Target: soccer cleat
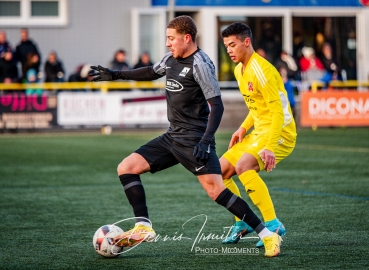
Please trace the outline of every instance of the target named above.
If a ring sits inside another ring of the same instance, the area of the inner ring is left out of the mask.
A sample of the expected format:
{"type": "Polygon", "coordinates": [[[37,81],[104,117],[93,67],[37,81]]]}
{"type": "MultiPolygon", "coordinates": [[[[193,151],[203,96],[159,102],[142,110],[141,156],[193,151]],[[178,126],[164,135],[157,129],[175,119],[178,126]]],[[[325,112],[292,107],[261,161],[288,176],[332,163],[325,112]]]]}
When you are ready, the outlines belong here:
{"type": "Polygon", "coordinates": [[[135,227],[128,231],[124,232],[116,237],[114,239],[114,243],[119,246],[128,247],[132,247],[142,242],[146,241],[153,241],[156,236],[156,234],[152,227],[143,225],[141,224],[136,224],[135,227]]]}
{"type": "Polygon", "coordinates": [[[273,235],[271,236],[264,237],[262,240],[263,243],[265,248],[265,253],[263,254],[267,257],[274,257],[280,254],[280,247],[282,240],[281,235],[280,237],[277,233],[273,233],[273,235]]]}
{"type": "Polygon", "coordinates": [[[253,232],[254,230],[245,222],[241,220],[242,221],[237,221],[232,227],[232,229],[229,236],[225,238],[222,242],[224,244],[234,244],[238,243],[241,237],[253,232]]]}
{"type": "MultiPolygon", "coordinates": [[[[286,230],[284,226],[279,220],[278,218],[277,218],[273,220],[265,223],[265,227],[272,232],[274,232],[281,236],[283,236],[286,234],[286,230]]],[[[263,247],[264,245],[262,240],[261,240],[256,243],[256,247],[259,248],[263,247]]]]}

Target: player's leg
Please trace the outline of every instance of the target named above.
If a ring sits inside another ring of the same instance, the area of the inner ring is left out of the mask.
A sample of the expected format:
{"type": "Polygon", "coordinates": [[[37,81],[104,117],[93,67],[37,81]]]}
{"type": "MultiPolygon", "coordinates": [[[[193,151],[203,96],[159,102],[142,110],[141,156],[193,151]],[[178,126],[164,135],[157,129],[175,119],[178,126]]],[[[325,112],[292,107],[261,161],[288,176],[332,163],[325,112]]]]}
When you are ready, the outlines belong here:
{"type": "Polygon", "coordinates": [[[276,256],[280,253],[280,244],[282,240],[280,236],[270,231],[265,227],[261,221],[250,208],[246,202],[242,199],[234,194],[228,189],[224,185],[222,180],[222,176],[217,174],[207,174],[203,175],[197,175],[199,181],[207,193],[209,197],[219,204],[225,207],[229,211],[236,216],[251,226],[257,233],[265,245],[265,256],[271,257],[276,256]]]}
{"type": "MultiPolygon", "coordinates": [[[[263,217],[266,226],[270,230],[276,232],[282,236],[287,232],[284,226],[277,217],[273,203],[267,187],[265,183],[258,173],[259,171],[264,169],[264,165],[258,153],[264,148],[267,140],[267,135],[256,136],[251,140],[252,144],[245,147],[245,153],[241,158],[236,165],[236,171],[242,184],[245,186],[246,191],[253,202],[259,209],[263,217]]],[[[292,151],[291,148],[284,149],[281,145],[278,145],[275,151],[276,161],[278,163],[292,151]]],[[[263,245],[262,241],[260,241],[255,245],[258,247],[262,247],[263,245]]]]}
{"type": "Polygon", "coordinates": [[[145,191],[140,178],[140,174],[150,171],[153,173],[157,171],[165,169],[178,163],[175,158],[171,155],[170,151],[167,151],[169,144],[165,139],[163,135],[153,140],[142,146],[132,154],[124,159],[118,166],[117,170],[121,182],[128,200],[132,207],[136,219],[136,223],[134,228],[126,232],[115,238],[115,240],[119,245],[126,246],[132,246],[143,241],[148,241],[154,238],[156,235],[149,220],[148,209],[146,203],[145,191]]]}
{"type": "MultiPolygon", "coordinates": [[[[235,168],[224,156],[219,159],[220,162],[222,173],[223,182],[226,188],[227,188],[233,193],[239,197],[241,197],[241,195],[238,187],[232,178],[232,176],[236,174],[235,168]]],[[[237,243],[241,238],[241,237],[246,235],[254,231],[247,223],[241,220],[235,215],[235,221],[229,234],[226,238],[222,240],[222,244],[228,244],[237,243]]]]}

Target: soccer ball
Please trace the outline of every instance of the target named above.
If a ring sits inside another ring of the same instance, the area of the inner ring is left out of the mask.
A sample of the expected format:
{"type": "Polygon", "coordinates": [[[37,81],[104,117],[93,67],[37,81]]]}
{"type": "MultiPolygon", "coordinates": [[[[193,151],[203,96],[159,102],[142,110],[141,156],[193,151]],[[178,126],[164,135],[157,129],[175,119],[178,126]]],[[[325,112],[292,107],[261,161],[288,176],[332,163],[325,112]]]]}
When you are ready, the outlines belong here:
{"type": "Polygon", "coordinates": [[[110,258],[119,256],[122,251],[123,251],[123,247],[118,246],[114,245],[113,238],[123,233],[123,230],[119,227],[115,225],[104,225],[99,228],[95,233],[93,237],[93,245],[97,253],[105,257],[110,257],[110,258]]]}

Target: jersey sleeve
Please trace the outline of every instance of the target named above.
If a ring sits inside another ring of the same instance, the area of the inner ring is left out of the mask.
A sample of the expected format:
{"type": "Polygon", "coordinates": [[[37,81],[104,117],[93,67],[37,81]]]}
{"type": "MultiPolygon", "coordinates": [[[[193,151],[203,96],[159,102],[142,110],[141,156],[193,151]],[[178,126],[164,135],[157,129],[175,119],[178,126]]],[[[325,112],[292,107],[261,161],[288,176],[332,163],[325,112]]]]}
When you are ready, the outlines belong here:
{"type": "Polygon", "coordinates": [[[166,73],[166,69],[167,65],[166,63],[169,57],[173,55],[169,52],[168,52],[161,60],[153,65],[153,71],[159,75],[164,76],[166,73]]]}
{"type": "Polygon", "coordinates": [[[201,51],[200,51],[194,56],[193,71],[193,75],[195,80],[200,86],[203,92],[205,97],[207,100],[213,97],[220,96],[221,94],[219,84],[215,74],[215,69],[214,65],[208,56],[201,51]]]}
{"type": "Polygon", "coordinates": [[[268,77],[267,75],[268,80],[267,81],[262,89],[262,93],[266,104],[270,112],[271,116],[271,126],[268,140],[265,148],[273,152],[275,149],[282,132],[282,128],[284,123],[284,115],[283,108],[279,93],[278,87],[278,83],[276,79],[271,73],[268,77]]]}
{"type": "Polygon", "coordinates": [[[254,120],[250,113],[249,113],[243,122],[240,127],[246,128],[245,129],[247,132],[254,124],[254,120]]]}

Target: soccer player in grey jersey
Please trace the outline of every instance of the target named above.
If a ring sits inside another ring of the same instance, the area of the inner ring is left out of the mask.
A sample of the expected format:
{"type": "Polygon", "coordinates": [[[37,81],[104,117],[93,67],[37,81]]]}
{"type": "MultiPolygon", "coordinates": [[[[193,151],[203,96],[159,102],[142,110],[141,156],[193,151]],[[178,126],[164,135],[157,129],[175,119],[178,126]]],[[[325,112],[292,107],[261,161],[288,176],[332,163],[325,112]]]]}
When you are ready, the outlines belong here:
{"type": "Polygon", "coordinates": [[[166,169],[179,163],[195,175],[209,196],[219,204],[225,207],[232,213],[248,224],[257,232],[264,243],[266,256],[270,257],[278,255],[280,251],[280,236],[267,230],[245,201],[226,189],[223,183],[219,161],[215,151],[215,144],[214,135],[220,123],[223,112],[223,106],[218,82],[216,78],[214,65],[210,59],[196,44],[197,27],[190,16],[179,16],[170,21],[166,29],[167,40],[166,44],[170,52],[165,55],[162,60],[152,66],[126,71],[115,71],[99,66],[92,66],[93,72],[93,81],[106,81],[120,79],[142,81],[154,80],[166,75],[166,89],[167,111],[170,126],[165,133],[142,146],[127,157],[118,166],[117,171],[127,197],[133,209],[136,220],[136,224],[134,228],[119,235],[115,240],[118,245],[127,246],[132,246],[144,241],[148,241],[156,237],[149,218],[144,188],[140,179],[140,175],[149,171],[153,173],[166,169]],[[210,111],[208,103],[212,106],[210,111]]]}

